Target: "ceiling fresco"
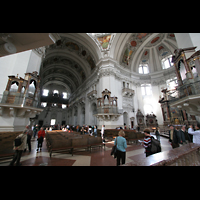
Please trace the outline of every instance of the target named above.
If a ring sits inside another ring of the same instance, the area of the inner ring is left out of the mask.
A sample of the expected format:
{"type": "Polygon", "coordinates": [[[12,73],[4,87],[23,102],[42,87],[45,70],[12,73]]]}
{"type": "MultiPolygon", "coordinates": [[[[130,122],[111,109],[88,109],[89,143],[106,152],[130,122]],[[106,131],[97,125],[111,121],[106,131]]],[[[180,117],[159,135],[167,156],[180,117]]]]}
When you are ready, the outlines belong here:
{"type": "Polygon", "coordinates": [[[73,92],[85,81],[87,76],[91,74],[96,67],[93,56],[90,51],[81,44],[76,41],[70,39],[65,37],[61,37],[61,40],[57,41],[56,43],[46,47],[45,57],[43,60],[40,72],[42,79],[42,85],[47,84],[51,84],[48,82],[53,82],[57,81],[62,85],[67,84],[72,92],[73,92]],[[79,57],[79,61],[77,60],[77,56],[79,57]]]}
{"type": "Polygon", "coordinates": [[[127,46],[124,51],[124,53],[122,59],[122,64],[127,65],[129,65],[130,61],[130,60],[132,56],[137,50],[140,46],[145,40],[147,38],[152,34],[150,33],[133,33],[127,44],[127,46]]]}
{"type": "Polygon", "coordinates": [[[121,58],[121,62],[120,64],[126,68],[130,68],[130,64],[135,54],[138,50],[140,47],[140,63],[144,63],[148,62],[149,59],[150,49],[155,48],[155,49],[158,53],[159,56],[163,57],[168,55],[173,52],[169,49],[175,49],[176,47],[172,41],[176,41],[174,33],[159,33],[154,37],[150,36],[154,33],[133,33],[127,42],[124,48],[123,53],[121,58]]]}
{"type": "MultiPolygon", "coordinates": [[[[41,83],[41,87],[46,84],[54,83],[56,82],[62,86],[66,85],[71,89],[70,93],[72,93],[83,84],[90,75],[96,71],[96,63],[98,63],[101,58],[105,58],[110,56],[109,52],[112,52],[113,56],[118,56],[116,58],[122,68],[126,68],[132,71],[137,72],[136,64],[138,66],[143,63],[148,63],[151,58],[151,63],[155,63],[155,57],[152,62],[152,56],[158,56],[162,59],[172,53],[177,47],[176,41],[174,33],[84,33],[68,33],[60,33],[60,39],[53,44],[45,47],[45,56],[43,59],[40,70],[40,74],[42,78],[41,83]],[[121,52],[118,55],[117,52],[121,52]]],[[[154,68],[154,70],[158,70],[158,68],[154,68]]]]}

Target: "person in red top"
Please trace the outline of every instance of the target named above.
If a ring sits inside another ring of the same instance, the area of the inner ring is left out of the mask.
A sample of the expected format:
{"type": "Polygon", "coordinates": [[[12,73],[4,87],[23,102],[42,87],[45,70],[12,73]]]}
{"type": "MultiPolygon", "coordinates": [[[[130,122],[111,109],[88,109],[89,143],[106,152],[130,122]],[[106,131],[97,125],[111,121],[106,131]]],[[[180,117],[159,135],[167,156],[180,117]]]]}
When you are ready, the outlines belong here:
{"type": "Polygon", "coordinates": [[[42,126],[40,129],[40,131],[38,131],[38,140],[37,138],[38,142],[37,152],[39,152],[39,147],[41,152],[42,150],[42,146],[45,135],[45,132],[42,126]]]}

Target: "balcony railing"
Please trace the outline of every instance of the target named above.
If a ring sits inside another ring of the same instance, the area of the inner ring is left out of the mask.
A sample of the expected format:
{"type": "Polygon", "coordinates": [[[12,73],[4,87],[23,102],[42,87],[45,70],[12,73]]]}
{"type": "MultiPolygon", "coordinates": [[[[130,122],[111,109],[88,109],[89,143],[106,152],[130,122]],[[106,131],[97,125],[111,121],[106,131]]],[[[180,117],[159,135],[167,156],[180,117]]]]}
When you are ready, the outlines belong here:
{"type": "Polygon", "coordinates": [[[0,103],[3,104],[8,104],[17,106],[21,106],[21,107],[25,106],[29,106],[37,108],[38,106],[38,100],[34,100],[34,98],[30,96],[23,96],[22,94],[15,92],[17,93],[13,92],[12,92],[6,95],[0,94],[0,103]]]}
{"type": "Polygon", "coordinates": [[[179,99],[181,99],[188,96],[194,95],[198,95],[199,94],[200,96],[200,81],[196,81],[196,82],[188,84],[184,84],[183,86],[179,86],[177,89],[168,91],[167,94],[167,100],[170,100],[168,101],[173,102],[179,99]]]}

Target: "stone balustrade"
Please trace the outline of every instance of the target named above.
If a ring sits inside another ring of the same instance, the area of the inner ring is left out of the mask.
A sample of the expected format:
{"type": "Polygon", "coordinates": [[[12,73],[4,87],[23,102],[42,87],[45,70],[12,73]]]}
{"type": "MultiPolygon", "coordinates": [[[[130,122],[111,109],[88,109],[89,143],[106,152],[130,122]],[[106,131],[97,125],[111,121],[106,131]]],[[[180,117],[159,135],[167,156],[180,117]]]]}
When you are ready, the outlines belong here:
{"type": "Polygon", "coordinates": [[[137,163],[133,161],[124,165],[125,166],[200,166],[200,145],[191,143],[190,143],[188,144],[187,144],[178,148],[173,149],[168,151],[161,152],[150,156],[138,162],[137,163]]]}

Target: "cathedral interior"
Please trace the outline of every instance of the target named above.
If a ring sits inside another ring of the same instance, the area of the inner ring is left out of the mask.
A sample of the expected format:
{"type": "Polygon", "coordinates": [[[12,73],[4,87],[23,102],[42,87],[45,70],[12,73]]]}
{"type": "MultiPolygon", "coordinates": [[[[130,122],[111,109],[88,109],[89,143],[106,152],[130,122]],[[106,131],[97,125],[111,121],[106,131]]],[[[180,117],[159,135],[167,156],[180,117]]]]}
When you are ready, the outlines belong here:
{"type": "Polygon", "coordinates": [[[128,130],[135,130],[138,126],[142,132],[145,127],[153,130],[158,126],[164,133],[170,123],[176,126],[187,125],[194,125],[200,122],[200,48],[200,33],[194,33],[33,33],[0,33],[0,67],[1,71],[0,98],[0,132],[11,132],[22,131],[28,124],[32,127],[37,124],[41,127],[57,129],[55,127],[78,126],[96,126],[99,131],[104,124],[105,129],[115,129],[121,127],[128,130]]]}

